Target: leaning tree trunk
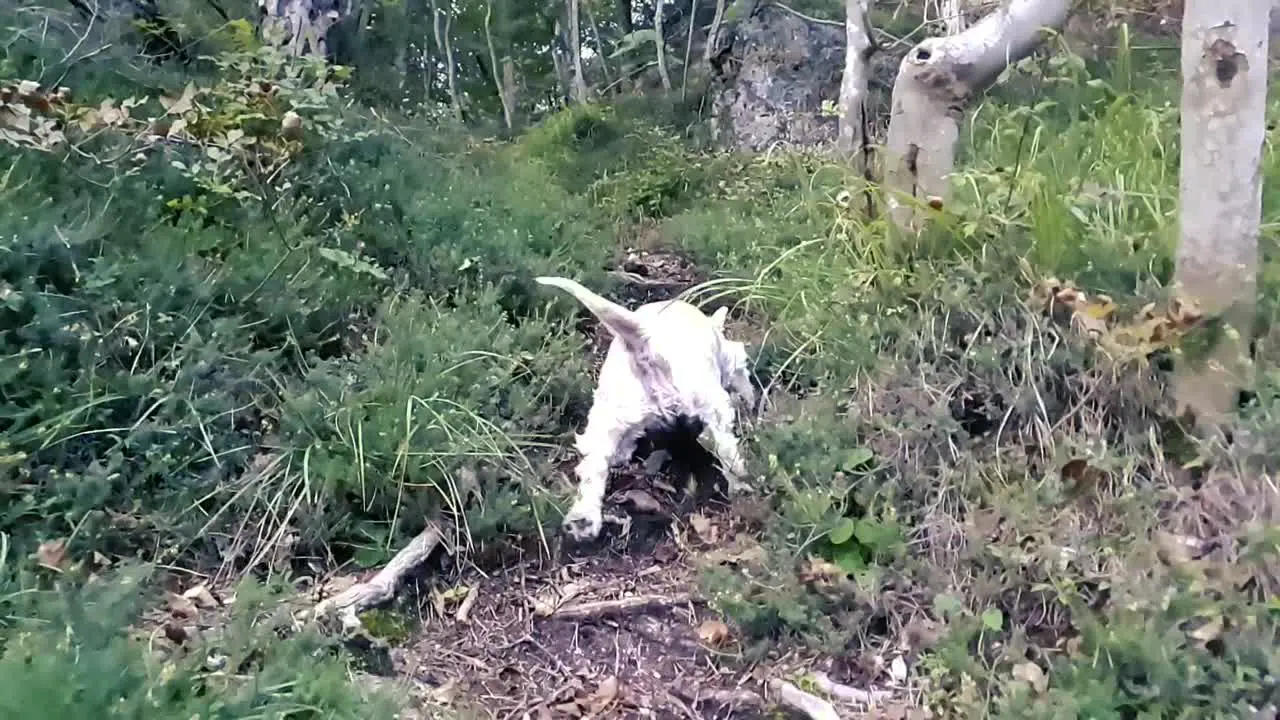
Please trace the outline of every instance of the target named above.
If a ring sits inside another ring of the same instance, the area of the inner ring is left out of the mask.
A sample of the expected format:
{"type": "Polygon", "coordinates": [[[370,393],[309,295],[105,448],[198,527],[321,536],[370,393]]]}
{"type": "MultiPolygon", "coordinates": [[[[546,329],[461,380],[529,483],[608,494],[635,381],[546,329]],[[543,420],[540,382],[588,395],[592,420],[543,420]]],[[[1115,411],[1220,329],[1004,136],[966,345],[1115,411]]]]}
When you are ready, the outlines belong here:
{"type": "Polygon", "coordinates": [[[837,141],[838,150],[852,162],[857,172],[865,176],[867,169],[867,141],[865,107],[868,91],[869,60],[874,48],[870,35],[868,12],[868,0],[846,0],[846,50],[839,102],[840,108],[837,141]]]}
{"type": "Polygon", "coordinates": [[[654,20],[655,38],[655,46],[657,57],[657,66],[664,90],[671,91],[672,85],[666,62],[666,56],[664,18],[664,0],[655,0],[654,20]]]}
{"type": "Polygon", "coordinates": [[[1261,212],[1261,155],[1265,139],[1268,72],[1268,4],[1254,0],[1187,0],[1183,15],[1181,65],[1183,84],[1181,106],[1180,237],[1175,278],[1180,294],[1199,313],[1221,325],[1210,346],[1197,353],[1185,347],[1175,375],[1175,396],[1180,414],[1187,411],[1208,424],[1222,423],[1235,407],[1237,391],[1250,383],[1252,368],[1249,353],[1257,291],[1258,237],[1261,212]]]}
{"type": "Polygon", "coordinates": [[[566,0],[568,13],[568,42],[573,69],[573,96],[576,103],[586,103],[588,99],[588,90],[583,70],[580,16],[580,0],[566,0]]]}
{"type": "MultiPolygon", "coordinates": [[[[499,77],[499,66],[491,28],[491,23],[493,7],[493,0],[489,0],[486,4],[486,9],[483,26],[492,72],[492,77],[501,105],[505,127],[510,132],[513,128],[513,119],[505,79],[499,77]]],[[[507,69],[504,65],[503,72],[507,69]]]]}
{"type": "Polygon", "coordinates": [[[910,50],[901,63],[891,98],[891,117],[886,143],[885,181],[890,217],[898,228],[917,231],[923,218],[919,201],[927,198],[931,205],[945,201],[963,112],[973,97],[994,82],[1004,68],[1030,54],[1041,41],[1041,28],[1059,28],[1065,23],[1071,0],[1005,0],[1001,7],[959,35],[925,39],[910,50]]]}
{"type": "Polygon", "coordinates": [[[320,10],[314,0],[258,0],[261,17],[260,30],[264,39],[278,44],[290,55],[295,57],[310,56],[328,59],[327,37],[330,28],[343,17],[336,9],[320,10]]]}

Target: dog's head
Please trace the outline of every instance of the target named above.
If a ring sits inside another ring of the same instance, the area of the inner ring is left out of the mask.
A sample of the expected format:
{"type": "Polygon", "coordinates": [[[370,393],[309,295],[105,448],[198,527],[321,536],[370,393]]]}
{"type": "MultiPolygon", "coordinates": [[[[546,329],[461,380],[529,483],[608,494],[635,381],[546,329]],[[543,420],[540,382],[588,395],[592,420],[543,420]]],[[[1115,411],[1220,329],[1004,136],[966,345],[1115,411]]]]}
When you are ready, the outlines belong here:
{"type": "Polygon", "coordinates": [[[721,353],[720,361],[725,387],[737,393],[744,400],[748,407],[754,407],[755,399],[755,391],[750,378],[750,361],[745,343],[728,339],[723,332],[728,310],[725,306],[715,311],[711,317],[712,324],[719,336],[721,353]]]}

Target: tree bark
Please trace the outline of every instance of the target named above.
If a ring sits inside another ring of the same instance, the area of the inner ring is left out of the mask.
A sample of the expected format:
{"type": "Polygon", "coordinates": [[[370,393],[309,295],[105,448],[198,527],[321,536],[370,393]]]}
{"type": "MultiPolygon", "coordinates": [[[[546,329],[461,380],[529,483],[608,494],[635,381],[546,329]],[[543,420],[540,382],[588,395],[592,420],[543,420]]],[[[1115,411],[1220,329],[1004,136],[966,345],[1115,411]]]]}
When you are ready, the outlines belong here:
{"type": "Polygon", "coordinates": [[[1005,0],[1001,7],[959,35],[925,39],[910,50],[901,63],[891,98],[891,116],[886,144],[885,181],[890,216],[897,227],[910,231],[918,230],[923,217],[918,201],[925,198],[932,204],[945,201],[962,116],[972,97],[988,87],[1004,68],[1030,54],[1041,41],[1041,28],[1059,28],[1064,24],[1070,8],[1070,0],[1005,0]]]}
{"type": "Polygon", "coordinates": [[[867,144],[865,106],[868,90],[869,61],[873,46],[871,39],[868,15],[868,0],[846,0],[846,50],[839,102],[840,106],[837,140],[838,149],[854,166],[864,178],[867,170],[867,144]]]}
{"type": "Polygon", "coordinates": [[[666,62],[666,53],[664,31],[664,15],[665,5],[664,0],[655,0],[654,23],[657,60],[657,66],[664,90],[668,91],[672,90],[672,85],[666,62]]]}
{"type": "Polygon", "coordinates": [[[1187,0],[1184,8],[1181,61],[1183,84],[1181,106],[1180,239],[1175,277],[1178,293],[1197,312],[1223,328],[1197,358],[1185,346],[1175,373],[1175,396],[1179,413],[1188,412],[1208,425],[1223,423],[1236,406],[1237,391],[1251,383],[1252,368],[1249,353],[1257,291],[1258,237],[1261,212],[1261,158],[1265,139],[1270,7],[1254,0],[1187,0]]]}
{"type": "Polygon", "coordinates": [[[573,96],[575,101],[579,103],[586,103],[588,99],[588,90],[583,70],[580,16],[580,0],[566,0],[568,19],[568,42],[573,69],[573,96]]]}
{"type": "Polygon", "coordinates": [[[509,131],[513,129],[513,120],[505,80],[498,77],[498,61],[491,29],[491,25],[493,6],[493,0],[487,0],[484,21],[484,32],[490,60],[490,65],[493,69],[493,80],[501,105],[505,127],[509,131]]]}

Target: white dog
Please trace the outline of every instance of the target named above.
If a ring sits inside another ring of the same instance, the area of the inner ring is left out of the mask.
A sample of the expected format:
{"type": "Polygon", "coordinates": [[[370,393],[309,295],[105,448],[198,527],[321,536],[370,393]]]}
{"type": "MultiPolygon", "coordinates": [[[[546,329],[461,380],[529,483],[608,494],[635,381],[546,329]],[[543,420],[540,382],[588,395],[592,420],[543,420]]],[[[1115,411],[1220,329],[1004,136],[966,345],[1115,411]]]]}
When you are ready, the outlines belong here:
{"type": "Polygon", "coordinates": [[[745,344],[726,339],[723,328],[728,309],[721,308],[709,317],[692,304],[677,300],[649,303],[631,311],[596,294],[571,279],[538,276],[537,282],[567,290],[600,320],[613,337],[600,373],[585,430],[576,436],[576,446],[582,457],[575,470],[578,479],[577,498],[562,523],[570,536],[579,542],[596,538],[603,524],[603,503],[610,469],[628,461],[641,437],[648,431],[672,426],[681,418],[701,420],[710,437],[710,444],[734,493],[742,488],[746,470],[733,429],[734,407],[729,391],[735,392],[749,404],[754,402],[745,344]]]}

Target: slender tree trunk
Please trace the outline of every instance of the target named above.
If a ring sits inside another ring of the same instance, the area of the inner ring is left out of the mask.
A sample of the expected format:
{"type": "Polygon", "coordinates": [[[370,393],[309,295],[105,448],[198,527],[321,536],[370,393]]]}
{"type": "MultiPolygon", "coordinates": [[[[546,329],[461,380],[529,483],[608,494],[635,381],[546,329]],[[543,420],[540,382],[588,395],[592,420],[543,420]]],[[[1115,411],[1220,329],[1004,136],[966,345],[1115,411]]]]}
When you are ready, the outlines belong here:
{"type": "Polygon", "coordinates": [[[1007,66],[1030,54],[1041,41],[1041,28],[1061,28],[1068,14],[1071,0],[1005,0],[1001,7],[959,35],[925,39],[910,50],[901,63],[892,94],[890,124],[886,143],[885,182],[890,217],[897,227],[916,232],[923,221],[920,200],[935,206],[946,201],[962,115],[974,96],[987,88],[1007,66]]]}
{"type": "Polygon", "coordinates": [[[655,10],[654,21],[657,64],[664,90],[671,91],[672,85],[666,62],[666,53],[664,31],[664,0],[655,0],[655,10]]]}
{"type": "Polygon", "coordinates": [[[446,66],[447,86],[452,112],[457,121],[462,122],[462,111],[460,97],[457,89],[455,60],[449,33],[451,22],[451,15],[440,10],[435,0],[430,0],[433,13],[433,28],[437,46],[442,50],[446,66]],[[440,21],[443,14],[443,23],[440,21]]]}
{"type": "Polygon", "coordinates": [[[688,30],[682,70],[682,102],[687,100],[688,88],[688,81],[689,69],[696,26],[696,20],[698,5],[698,0],[690,0],[689,15],[689,25],[688,30]]]}
{"type": "Polygon", "coordinates": [[[494,85],[501,103],[505,127],[509,131],[513,129],[513,123],[512,114],[506,90],[505,82],[498,77],[498,61],[491,29],[491,25],[493,6],[493,0],[487,0],[484,21],[484,32],[490,60],[494,85]]]}
{"type": "Polygon", "coordinates": [[[1255,0],[1186,0],[1183,19],[1181,65],[1183,84],[1181,106],[1180,237],[1175,278],[1181,298],[1192,311],[1220,325],[1221,332],[1208,333],[1209,347],[1194,351],[1185,344],[1175,372],[1175,395],[1179,413],[1188,412],[1209,426],[1222,424],[1235,409],[1238,390],[1252,383],[1252,366],[1249,349],[1257,294],[1258,238],[1261,210],[1261,158],[1265,141],[1270,7],[1255,0]]]}
{"type": "Polygon", "coordinates": [[[592,33],[595,46],[596,54],[599,56],[606,87],[612,86],[612,79],[607,57],[604,49],[601,35],[594,15],[588,2],[585,10],[592,33]]]}
{"type": "Polygon", "coordinates": [[[704,44],[703,60],[709,62],[717,42],[720,29],[724,17],[726,6],[726,0],[716,0],[715,13],[704,44]]]}
{"type": "Polygon", "coordinates": [[[588,90],[584,74],[581,49],[580,6],[580,0],[566,0],[568,13],[568,41],[571,60],[573,64],[573,92],[574,100],[579,103],[586,103],[588,99],[588,90]]]}
{"type": "Polygon", "coordinates": [[[617,7],[618,21],[623,35],[632,33],[634,31],[633,16],[633,7],[632,0],[617,0],[617,7]]]}
{"type": "Polygon", "coordinates": [[[846,0],[846,49],[840,96],[840,115],[838,129],[838,149],[854,166],[859,173],[865,177],[868,167],[865,107],[868,90],[869,61],[873,46],[871,39],[868,15],[868,0],[846,0]]]}
{"type": "Polygon", "coordinates": [[[562,47],[564,39],[564,26],[557,17],[552,27],[552,66],[556,71],[556,80],[559,92],[559,100],[563,101],[573,96],[573,86],[572,69],[568,68],[562,47]]]}
{"type": "Polygon", "coordinates": [[[519,97],[515,66],[514,61],[510,55],[503,57],[502,67],[504,92],[507,100],[507,107],[512,115],[512,123],[515,124],[519,106],[519,97]]]}

